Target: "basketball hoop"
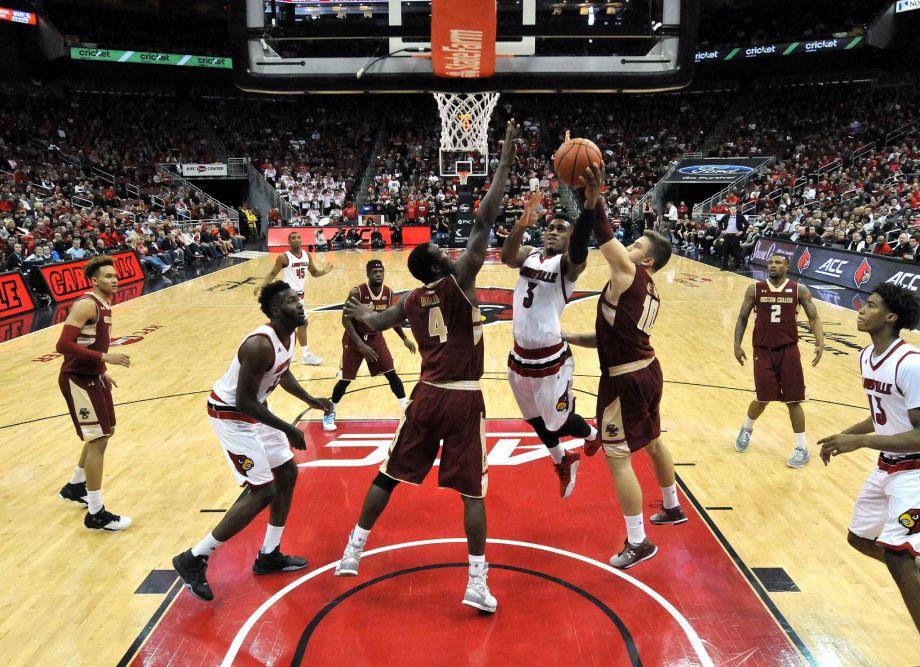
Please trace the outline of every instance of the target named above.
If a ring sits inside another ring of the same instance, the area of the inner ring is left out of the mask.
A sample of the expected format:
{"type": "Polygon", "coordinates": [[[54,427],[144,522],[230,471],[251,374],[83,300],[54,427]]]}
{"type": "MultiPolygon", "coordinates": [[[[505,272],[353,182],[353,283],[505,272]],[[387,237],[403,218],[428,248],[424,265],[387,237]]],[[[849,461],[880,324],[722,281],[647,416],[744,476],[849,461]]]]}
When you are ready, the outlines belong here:
{"type": "Polygon", "coordinates": [[[469,178],[470,172],[465,170],[456,172],[458,177],[462,186],[466,186],[469,178]]]}
{"type": "MultiPolygon", "coordinates": [[[[442,176],[459,175],[463,184],[470,175],[486,176],[487,166],[482,168],[483,173],[468,171],[464,176],[454,166],[445,154],[470,153],[479,153],[486,157],[488,153],[488,127],[491,116],[499,97],[499,92],[469,93],[442,93],[433,93],[437,103],[441,124],[440,151],[442,176]]],[[[487,165],[488,159],[482,162],[487,165]]]]}

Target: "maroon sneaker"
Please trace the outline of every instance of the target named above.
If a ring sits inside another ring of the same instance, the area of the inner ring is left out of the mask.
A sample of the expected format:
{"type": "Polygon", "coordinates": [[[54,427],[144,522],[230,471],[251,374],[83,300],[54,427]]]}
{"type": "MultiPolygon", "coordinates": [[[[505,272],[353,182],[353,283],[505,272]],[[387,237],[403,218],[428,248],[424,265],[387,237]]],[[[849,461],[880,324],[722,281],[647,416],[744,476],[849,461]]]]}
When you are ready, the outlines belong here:
{"type": "Polygon", "coordinates": [[[563,461],[558,464],[554,464],[555,469],[560,481],[560,497],[565,498],[570,496],[574,490],[576,479],[576,475],[580,462],[580,455],[575,452],[567,451],[564,456],[563,461]]]}
{"type": "Polygon", "coordinates": [[[657,525],[677,525],[688,521],[687,517],[679,506],[670,509],[662,507],[660,511],[652,515],[649,519],[650,522],[657,525]]]}
{"type": "Polygon", "coordinates": [[[628,569],[640,563],[653,557],[657,553],[658,548],[646,538],[640,545],[633,545],[626,539],[624,548],[620,553],[610,558],[610,564],[619,569],[628,569]]]}
{"type": "Polygon", "coordinates": [[[602,445],[602,438],[599,430],[596,430],[596,435],[594,439],[585,438],[584,443],[584,452],[588,457],[595,455],[602,445]]]}

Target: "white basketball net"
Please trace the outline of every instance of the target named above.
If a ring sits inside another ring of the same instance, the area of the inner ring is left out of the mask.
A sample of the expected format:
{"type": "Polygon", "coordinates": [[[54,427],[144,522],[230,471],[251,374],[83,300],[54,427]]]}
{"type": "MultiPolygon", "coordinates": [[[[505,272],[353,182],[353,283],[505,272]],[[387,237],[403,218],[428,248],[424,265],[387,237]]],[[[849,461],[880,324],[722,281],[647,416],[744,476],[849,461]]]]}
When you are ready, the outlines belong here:
{"type": "Polygon", "coordinates": [[[441,123],[440,150],[453,152],[470,151],[488,152],[488,127],[491,116],[499,97],[499,92],[473,93],[436,93],[434,94],[438,107],[441,123]]]}

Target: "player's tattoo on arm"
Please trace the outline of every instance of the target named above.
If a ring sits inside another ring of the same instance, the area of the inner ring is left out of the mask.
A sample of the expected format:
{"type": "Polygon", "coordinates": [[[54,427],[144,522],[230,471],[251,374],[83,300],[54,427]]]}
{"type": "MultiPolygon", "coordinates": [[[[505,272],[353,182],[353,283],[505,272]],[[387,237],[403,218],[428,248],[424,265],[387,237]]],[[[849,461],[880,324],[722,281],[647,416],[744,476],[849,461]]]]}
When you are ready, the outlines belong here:
{"type": "Polygon", "coordinates": [[[746,291],[744,299],[736,323],[734,338],[734,342],[735,346],[740,346],[748,323],[749,318],[755,304],[755,285],[749,285],[746,291]]]}

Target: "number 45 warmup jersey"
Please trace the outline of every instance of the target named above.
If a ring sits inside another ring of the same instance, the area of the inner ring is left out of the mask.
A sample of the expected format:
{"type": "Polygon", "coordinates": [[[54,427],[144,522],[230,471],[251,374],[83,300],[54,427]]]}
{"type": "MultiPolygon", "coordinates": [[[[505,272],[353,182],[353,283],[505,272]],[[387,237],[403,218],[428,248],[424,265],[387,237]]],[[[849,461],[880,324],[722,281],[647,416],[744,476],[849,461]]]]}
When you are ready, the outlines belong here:
{"type": "Polygon", "coordinates": [[[287,265],[283,270],[283,281],[289,285],[300,297],[304,292],[304,279],[310,263],[308,254],[302,250],[299,257],[289,250],[284,253],[287,259],[287,265]]]}

